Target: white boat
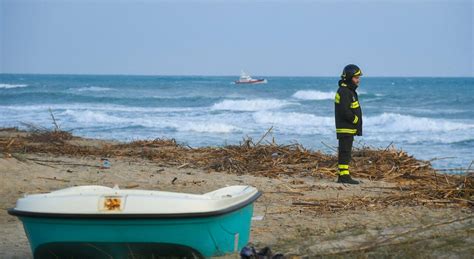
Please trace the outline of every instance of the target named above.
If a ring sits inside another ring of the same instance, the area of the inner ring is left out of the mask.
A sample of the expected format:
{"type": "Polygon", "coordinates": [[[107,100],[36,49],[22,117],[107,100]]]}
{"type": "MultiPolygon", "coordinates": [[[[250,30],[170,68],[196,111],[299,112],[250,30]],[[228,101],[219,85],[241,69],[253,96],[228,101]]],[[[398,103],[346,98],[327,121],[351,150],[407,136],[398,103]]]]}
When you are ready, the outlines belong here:
{"type": "Polygon", "coordinates": [[[161,257],[211,257],[239,251],[247,244],[249,237],[253,203],[261,194],[256,188],[249,186],[229,186],[202,195],[148,190],[124,190],[99,186],[78,186],[43,194],[32,194],[18,200],[15,208],[8,210],[9,214],[19,217],[22,222],[35,258],[50,258],[51,253],[59,258],[102,258],[106,255],[115,258],[121,258],[131,252],[140,258],[161,257]]]}
{"type": "Polygon", "coordinates": [[[267,83],[267,79],[257,79],[251,78],[251,76],[247,74],[243,71],[242,70],[239,80],[234,81],[236,85],[237,84],[258,84],[267,83]]]}

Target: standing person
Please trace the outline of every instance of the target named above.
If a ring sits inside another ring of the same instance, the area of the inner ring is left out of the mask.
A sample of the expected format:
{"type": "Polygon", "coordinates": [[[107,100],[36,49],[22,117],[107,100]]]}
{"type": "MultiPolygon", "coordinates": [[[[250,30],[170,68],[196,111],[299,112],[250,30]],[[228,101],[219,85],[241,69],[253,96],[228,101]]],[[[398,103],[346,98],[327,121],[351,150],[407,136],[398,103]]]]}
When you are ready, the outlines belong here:
{"type": "Polygon", "coordinates": [[[361,136],[362,134],[362,111],[358,99],[358,95],[356,90],[359,85],[362,72],[360,68],[354,64],[350,64],[345,66],[338,84],[339,88],[335,97],[335,119],[337,138],[339,143],[338,146],[338,183],[359,184],[359,182],[351,178],[349,170],[349,164],[351,160],[351,152],[354,139],[354,135],[361,136]]]}

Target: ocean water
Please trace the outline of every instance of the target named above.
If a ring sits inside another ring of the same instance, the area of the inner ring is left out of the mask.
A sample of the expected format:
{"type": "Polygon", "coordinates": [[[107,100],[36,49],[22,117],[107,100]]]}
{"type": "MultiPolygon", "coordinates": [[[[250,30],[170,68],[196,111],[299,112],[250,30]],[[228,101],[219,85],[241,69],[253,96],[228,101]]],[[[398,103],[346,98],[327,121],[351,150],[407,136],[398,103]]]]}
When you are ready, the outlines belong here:
{"type": "MultiPolygon", "coordinates": [[[[141,139],[174,138],[180,143],[195,147],[202,146],[218,146],[240,143],[243,138],[250,137],[257,141],[273,125],[272,137],[280,144],[300,143],[307,148],[332,153],[328,146],[337,146],[334,122],[334,105],[333,100],[337,87],[337,77],[267,77],[269,83],[256,85],[238,85],[231,83],[239,77],[181,76],[150,76],[44,75],[0,74],[0,127],[13,127],[25,128],[23,123],[52,128],[52,120],[48,109],[52,110],[62,129],[70,131],[79,136],[126,141],[141,139]]],[[[387,147],[391,143],[420,159],[428,160],[437,158],[433,163],[436,168],[468,167],[474,157],[474,78],[381,78],[363,77],[358,91],[364,118],[364,136],[356,138],[355,146],[387,147]]]]}

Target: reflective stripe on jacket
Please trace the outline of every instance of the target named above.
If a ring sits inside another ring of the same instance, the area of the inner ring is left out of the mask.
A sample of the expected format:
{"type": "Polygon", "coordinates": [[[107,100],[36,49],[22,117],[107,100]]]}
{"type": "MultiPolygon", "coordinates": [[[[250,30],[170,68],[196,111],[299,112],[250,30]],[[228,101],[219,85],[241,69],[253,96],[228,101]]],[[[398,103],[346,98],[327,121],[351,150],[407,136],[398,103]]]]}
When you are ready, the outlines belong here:
{"type": "Polygon", "coordinates": [[[358,98],[356,90],[357,86],[352,84],[348,84],[342,81],[339,81],[339,88],[336,94],[335,99],[335,120],[337,137],[355,135],[362,136],[362,112],[358,98]]]}

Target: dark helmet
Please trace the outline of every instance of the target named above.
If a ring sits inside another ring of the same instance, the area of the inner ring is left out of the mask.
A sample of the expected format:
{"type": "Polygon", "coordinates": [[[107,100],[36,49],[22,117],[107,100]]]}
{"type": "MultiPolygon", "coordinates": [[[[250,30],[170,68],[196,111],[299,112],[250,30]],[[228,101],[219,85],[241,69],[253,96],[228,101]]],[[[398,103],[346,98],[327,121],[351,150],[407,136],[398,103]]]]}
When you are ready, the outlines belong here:
{"type": "Polygon", "coordinates": [[[352,64],[348,64],[350,65],[345,66],[342,73],[341,78],[344,81],[349,81],[355,76],[362,76],[362,72],[360,68],[356,65],[352,64]]]}

